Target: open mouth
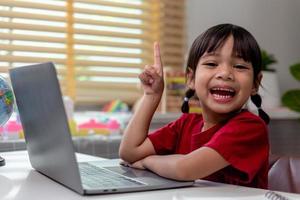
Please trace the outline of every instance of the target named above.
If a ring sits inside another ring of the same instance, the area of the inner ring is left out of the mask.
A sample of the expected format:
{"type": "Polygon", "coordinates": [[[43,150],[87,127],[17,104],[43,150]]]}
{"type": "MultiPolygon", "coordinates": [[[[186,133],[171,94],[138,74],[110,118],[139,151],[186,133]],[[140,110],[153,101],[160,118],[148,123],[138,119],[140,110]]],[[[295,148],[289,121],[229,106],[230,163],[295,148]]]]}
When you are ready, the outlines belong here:
{"type": "Polygon", "coordinates": [[[214,98],[215,99],[219,101],[227,101],[225,102],[229,101],[235,96],[236,92],[233,88],[214,87],[210,89],[210,92],[214,98]]]}

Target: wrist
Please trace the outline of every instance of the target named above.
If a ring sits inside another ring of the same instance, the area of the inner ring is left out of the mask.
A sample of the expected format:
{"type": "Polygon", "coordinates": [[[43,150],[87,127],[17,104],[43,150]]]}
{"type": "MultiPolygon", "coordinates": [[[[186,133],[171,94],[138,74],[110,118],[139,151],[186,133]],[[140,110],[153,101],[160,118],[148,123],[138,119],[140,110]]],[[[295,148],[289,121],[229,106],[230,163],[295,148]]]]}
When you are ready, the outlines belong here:
{"type": "Polygon", "coordinates": [[[149,169],[149,160],[151,160],[151,155],[146,157],[142,160],[142,164],[145,169],[149,169]]]}
{"type": "Polygon", "coordinates": [[[143,96],[143,100],[144,98],[147,102],[147,100],[153,103],[154,102],[160,102],[162,95],[163,94],[144,94],[143,96]]]}

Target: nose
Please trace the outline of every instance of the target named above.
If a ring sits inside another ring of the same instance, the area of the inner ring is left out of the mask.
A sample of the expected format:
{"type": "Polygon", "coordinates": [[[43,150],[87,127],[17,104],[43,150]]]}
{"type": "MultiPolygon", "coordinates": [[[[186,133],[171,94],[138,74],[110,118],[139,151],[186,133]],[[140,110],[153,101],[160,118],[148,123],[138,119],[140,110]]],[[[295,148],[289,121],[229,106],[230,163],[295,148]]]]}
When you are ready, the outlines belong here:
{"type": "Polygon", "coordinates": [[[231,81],[234,80],[233,70],[232,66],[225,64],[224,64],[220,66],[219,65],[218,70],[216,74],[216,77],[217,79],[221,79],[226,81],[231,80],[231,81]]]}

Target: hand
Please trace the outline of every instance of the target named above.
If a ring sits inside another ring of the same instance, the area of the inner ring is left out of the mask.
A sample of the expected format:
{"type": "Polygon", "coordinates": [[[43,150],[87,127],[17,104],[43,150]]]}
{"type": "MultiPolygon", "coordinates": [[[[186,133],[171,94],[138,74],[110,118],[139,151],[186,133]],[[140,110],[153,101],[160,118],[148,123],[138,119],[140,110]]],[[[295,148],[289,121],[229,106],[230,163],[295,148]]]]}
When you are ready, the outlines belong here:
{"type": "Polygon", "coordinates": [[[146,65],[143,72],[138,76],[141,81],[144,92],[147,95],[160,95],[163,93],[164,85],[163,68],[161,60],[159,44],[156,41],[154,44],[154,64],[152,65],[146,65]]]}
{"type": "Polygon", "coordinates": [[[142,170],[146,169],[143,164],[143,159],[141,160],[139,160],[133,163],[129,163],[125,161],[121,161],[120,164],[121,165],[128,167],[134,168],[137,169],[142,169],[142,170]]]}

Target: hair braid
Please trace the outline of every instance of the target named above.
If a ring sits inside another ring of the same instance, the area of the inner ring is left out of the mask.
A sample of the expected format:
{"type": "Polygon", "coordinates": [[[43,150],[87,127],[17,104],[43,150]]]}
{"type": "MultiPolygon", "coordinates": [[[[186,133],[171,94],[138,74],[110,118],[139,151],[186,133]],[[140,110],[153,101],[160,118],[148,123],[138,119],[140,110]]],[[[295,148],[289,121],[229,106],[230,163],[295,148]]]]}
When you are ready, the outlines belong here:
{"type": "Polygon", "coordinates": [[[258,109],[258,113],[260,117],[264,120],[266,124],[269,124],[270,118],[266,112],[261,108],[262,100],[259,94],[254,94],[256,95],[251,95],[251,100],[255,105],[258,109]]]}
{"type": "Polygon", "coordinates": [[[189,113],[189,104],[188,102],[190,98],[194,96],[195,92],[196,91],[192,89],[188,89],[185,94],[184,100],[182,105],[181,109],[183,113],[189,113]]]}

